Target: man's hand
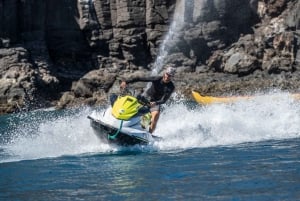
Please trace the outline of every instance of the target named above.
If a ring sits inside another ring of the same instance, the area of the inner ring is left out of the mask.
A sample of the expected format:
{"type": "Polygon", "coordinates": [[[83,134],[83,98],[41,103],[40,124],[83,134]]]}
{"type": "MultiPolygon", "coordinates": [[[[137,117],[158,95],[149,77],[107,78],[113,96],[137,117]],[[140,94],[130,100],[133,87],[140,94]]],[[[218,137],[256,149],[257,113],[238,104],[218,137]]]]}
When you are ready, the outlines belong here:
{"type": "Polygon", "coordinates": [[[121,89],[125,89],[127,84],[126,83],[125,81],[122,81],[120,85],[120,86],[121,89]]]}
{"type": "Polygon", "coordinates": [[[150,105],[151,107],[156,106],[156,102],[150,102],[150,105]]]}

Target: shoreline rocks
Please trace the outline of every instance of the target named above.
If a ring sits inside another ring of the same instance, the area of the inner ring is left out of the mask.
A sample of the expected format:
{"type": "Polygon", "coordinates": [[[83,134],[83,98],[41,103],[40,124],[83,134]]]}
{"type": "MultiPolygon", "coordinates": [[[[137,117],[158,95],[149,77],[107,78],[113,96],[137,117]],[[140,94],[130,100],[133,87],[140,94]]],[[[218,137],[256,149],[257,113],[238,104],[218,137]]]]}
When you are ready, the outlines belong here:
{"type": "MultiPolygon", "coordinates": [[[[53,106],[61,108],[83,105],[106,104],[107,95],[118,90],[119,81],[125,77],[148,75],[158,66],[161,72],[165,64],[174,64],[178,72],[175,78],[176,91],[191,99],[190,91],[195,89],[206,95],[246,94],[273,89],[299,92],[300,80],[300,2],[295,0],[277,0],[273,1],[253,0],[217,0],[213,1],[171,0],[152,1],[148,0],[130,0],[115,1],[88,0],[66,1],[56,0],[35,2],[31,0],[20,1],[12,0],[0,0],[0,11],[3,15],[0,20],[0,114],[53,106]]],[[[132,85],[138,89],[143,87],[142,82],[132,85]]]]}

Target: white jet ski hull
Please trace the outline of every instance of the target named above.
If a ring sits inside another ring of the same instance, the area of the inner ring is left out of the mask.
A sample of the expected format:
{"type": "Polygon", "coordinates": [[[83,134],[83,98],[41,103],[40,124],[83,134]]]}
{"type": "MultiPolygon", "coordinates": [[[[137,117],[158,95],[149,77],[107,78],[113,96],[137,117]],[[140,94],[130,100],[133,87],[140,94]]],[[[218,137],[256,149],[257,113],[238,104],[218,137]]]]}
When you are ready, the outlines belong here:
{"type": "Polygon", "coordinates": [[[148,144],[158,138],[151,135],[146,129],[142,128],[140,122],[141,116],[132,117],[129,121],[116,119],[111,113],[111,107],[103,112],[94,112],[87,117],[90,119],[90,123],[96,135],[102,140],[108,143],[112,143],[120,145],[125,146],[140,144],[148,144]]]}

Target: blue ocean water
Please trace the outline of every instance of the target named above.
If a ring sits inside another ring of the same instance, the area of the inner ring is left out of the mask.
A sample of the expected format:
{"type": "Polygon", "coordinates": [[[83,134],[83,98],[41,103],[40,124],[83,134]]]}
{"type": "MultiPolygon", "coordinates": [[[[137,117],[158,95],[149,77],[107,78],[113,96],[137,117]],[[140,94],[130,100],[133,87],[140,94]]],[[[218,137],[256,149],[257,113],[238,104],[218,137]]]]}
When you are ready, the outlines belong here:
{"type": "Polygon", "coordinates": [[[74,110],[45,110],[0,116],[0,200],[137,200],[300,200],[300,103],[283,93],[257,97],[256,99],[229,104],[219,104],[207,106],[190,105],[180,101],[167,106],[163,110],[156,132],[164,140],[147,145],[128,147],[122,147],[105,144],[96,137],[90,127],[87,117],[93,110],[92,108],[82,108],[74,110]]]}

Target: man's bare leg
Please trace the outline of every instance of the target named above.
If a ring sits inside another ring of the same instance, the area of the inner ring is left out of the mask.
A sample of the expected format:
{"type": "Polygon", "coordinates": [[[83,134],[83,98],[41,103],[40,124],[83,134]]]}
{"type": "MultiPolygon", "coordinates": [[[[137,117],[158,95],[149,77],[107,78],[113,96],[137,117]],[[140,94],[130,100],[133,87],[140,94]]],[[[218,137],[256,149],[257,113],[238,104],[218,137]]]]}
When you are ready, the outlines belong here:
{"type": "Polygon", "coordinates": [[[152,111],[151,114],[152,118],[151,116],[151,123],[149,131],[151,133],[153,133],[156,127],[156,125],[158,121],[160,114],[160,112],[158,111],[152,111]]]}

